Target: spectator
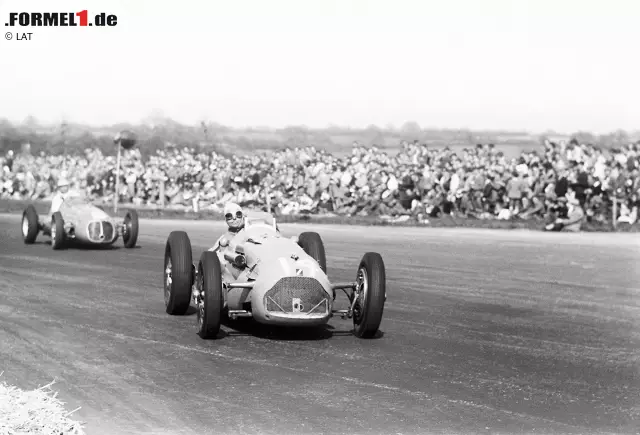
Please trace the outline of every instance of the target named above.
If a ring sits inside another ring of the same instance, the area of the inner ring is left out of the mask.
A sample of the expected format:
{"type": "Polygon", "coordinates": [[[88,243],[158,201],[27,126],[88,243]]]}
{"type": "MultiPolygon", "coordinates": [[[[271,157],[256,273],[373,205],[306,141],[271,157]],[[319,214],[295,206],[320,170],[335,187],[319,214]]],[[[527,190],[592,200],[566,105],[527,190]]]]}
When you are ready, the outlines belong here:
{"type": "MultiPolygon", "coordinates": [[[[163,205],[174,208],[220,211],[226,201],[233,200],[244,206],[265,207],[267,192],[275,212],[285,214],[308,213],[378,215],[390,220],[400,221],[407,218],[420,220],[445,214],[486,219],[567,219],[566,194],[573,192],[588,221],[612,221],[609,212],[614,195],[620,200],[618,222],[636,221],[639,180],[638,143],[607,151],[575,140],[568,144],[546,141],[543,153],[525,152],[515,159],[508,159],[491,144],[465,149],[458,154],[449,149],[432,149],[417,142],[404,142],[398,155],[391,156],[376,147],[367,148],[356,143],[348,156],[340,158],[313,147],[290,148],[262,156],[226,158],[216,153],[197,152],[193,149],[170,147],[143,159],[138,149],[125,151],[122,156],[119,200],[142,205],[163,205]]],[[[14,198],[49,199],[62,170],[93,198],[112,201],[115,185],[115,157],[102,155],[98,150],[87,149],[80,155],[53,156],[9,153],[0,160],[0,196],[14,198]]],[[[576,217],[580,212],[571,208],[576,217]]]]}
{"type": "Polygon", "coordinates": [[[546,231],[561,231],[580,232],[585,215],[583,210],[573,190],[566,195],[567,203],[567,209],[566,218],[558,218],[555,222],[550,224],[545,227],[546,231]]]}

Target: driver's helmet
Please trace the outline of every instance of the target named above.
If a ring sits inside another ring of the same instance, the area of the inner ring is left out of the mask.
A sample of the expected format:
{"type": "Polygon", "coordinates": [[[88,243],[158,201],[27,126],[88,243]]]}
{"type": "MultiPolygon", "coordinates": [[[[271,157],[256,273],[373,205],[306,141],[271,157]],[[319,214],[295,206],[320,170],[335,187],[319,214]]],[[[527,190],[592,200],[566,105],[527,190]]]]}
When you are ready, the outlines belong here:
{"type": "Polygon", "coordinates": [[[231,231],[238,231],[243,227],[244,223],[244,214],[242,208],[238,204],[234,203],[227,203],[224,208],[224,214],[226,222],[228,226],[231,231]]]}
{"type": "Polygon", "coordinates": [[[70,187],[70,183],[68,179],[64,177],[63,177],[58,180],[57,185],[57,189],[61,191],[62,193],[66,193],[68,192],[70,187]]]}

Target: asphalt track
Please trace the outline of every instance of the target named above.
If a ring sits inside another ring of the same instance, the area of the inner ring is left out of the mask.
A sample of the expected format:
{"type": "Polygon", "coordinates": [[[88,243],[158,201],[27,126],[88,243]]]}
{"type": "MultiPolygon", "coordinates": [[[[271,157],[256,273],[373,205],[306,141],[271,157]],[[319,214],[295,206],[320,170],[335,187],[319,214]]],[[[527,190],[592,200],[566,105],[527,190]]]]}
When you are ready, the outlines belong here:
{"type": "Polygon", "coordinates": [[[334,318],[327,329],[302,334],[268,330],[253,326],[233,325],[216,341],[203,341],[196,335],[195,316],[173,317],[165,313],[162,292],[162,257],[165,238],[172,229],[186,229],[192,237],[195,258],[218,237],[221,225],[203,222],[142,220],[138,249],[52,251],[45,236],[32,246],[22,244],[18,216],[0,215],[0,334],[3,380],[28,390],[57,379],[55,386],[69,410],[82,406],[74,416],[87,424],[87,434],[159,433],[164,434],[259,433],[323,434],[504,433],[640,433],[640,305],[637,264],[640,257],[640,238],[631,234],[551,234],[510,231],[281,225],[288,236],[309,227],[321,233],[327,249],[329,275],[336,280],[351,280],[363,252],[373,250],[381,252],[387,265],[388,293],[380,339],[361,340],[350,334],[351,322],[334,318]]]}

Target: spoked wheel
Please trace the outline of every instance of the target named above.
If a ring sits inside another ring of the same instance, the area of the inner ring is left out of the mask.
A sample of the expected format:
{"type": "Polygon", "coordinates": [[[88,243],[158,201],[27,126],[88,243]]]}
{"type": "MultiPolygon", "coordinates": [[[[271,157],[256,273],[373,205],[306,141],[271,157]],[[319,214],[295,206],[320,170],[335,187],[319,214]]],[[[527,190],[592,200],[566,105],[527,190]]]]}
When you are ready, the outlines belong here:
{"type": "Polygon", "coordinates": [[[354,334],[360,338],[371,338],[375,336],[379,328],[382,318],[383,311],[386,298],[386,276],[384,263],[381,256],[377,253],[369,252],[363,256],[358,269],[356,280],[356,287],[353,294],[355,301],[353,308],[353,312],[354,334]]]}
{"type": "Polygon", "coordinates": [[[215,338],[219,333],[223,315],[224,305],[224,299],[222,283],[222,274],[220,262],[216,253],[208,251],[205,251],[202,255],[198,265],[198,269],[196,287],[198,294],[196,300],[198,312],[198,318],[199,334],[201,338],[206,339],[215,338]]]}
{"type": "Polygon", "coordinates": [[[138,216],[136,210],[129,210],[126,215],[123,222],[122,233],[123,240],[125,248],[135,248],[138,236],[138,216]]]}
{"type": "Polygon", "coordinates": [[[163,278],[164,299],[167,313],[173,315],[185,315],[190,305],[192,284],[192,252],[189,236],[183,231],[175,231],[170,234],[165,247],[165,252],[163,278]]]}

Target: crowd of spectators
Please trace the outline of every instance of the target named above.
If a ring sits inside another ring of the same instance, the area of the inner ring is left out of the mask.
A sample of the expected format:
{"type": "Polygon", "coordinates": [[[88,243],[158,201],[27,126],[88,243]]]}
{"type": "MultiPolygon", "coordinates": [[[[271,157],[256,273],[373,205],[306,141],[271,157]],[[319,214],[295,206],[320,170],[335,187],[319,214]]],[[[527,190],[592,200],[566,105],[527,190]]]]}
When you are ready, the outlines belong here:
{"type": "MultiPolygon", "coordinates": [[[[449,149],[433,149],[417,142],[404,142],[398,155],[390,155],[376,147],[366,147],[355,143],[349,155],[338,157],[311,146],[245,157],[236,156],[228,158],[213,152],[196,152],[192,149],[169,148],[143,159],[138,149],[124,151],[121,163],[120,201],[143,205],[162,205],[168,208],[221,210],[227,201],[234,201],[244,206],[265,207],[267,196],[273,211],[278,214],[299,214],[376,215],[392,221],[418,220],[423,221],[444,215],[482,219],[549,219],[554,220],[567,214],[567,202],[579,204],[586,220],[602,222],[613,219],[611,206],[614,195],[618,202],[617,222],[634,223],[637,219],[640,182],[640,142],[606,150],[590,144],[579,144],[576,140],[556,142],[547,141],[539,151],[523,152],[516,158],[509,159],[491,144],[479,144],[456,153],[449,149]]],[[[81,155],[52,155],[9,152],[0,162],[0,195],[5,198],[30,199],[46,199],[52,195],[58,178],[63,174],[78,188],[97,200],[112,201],[115,188],[115,156],[103,156],[98,150],[88,149],[81,155]]]]}

